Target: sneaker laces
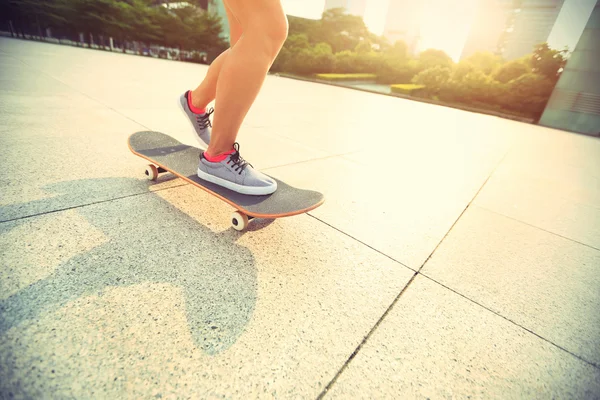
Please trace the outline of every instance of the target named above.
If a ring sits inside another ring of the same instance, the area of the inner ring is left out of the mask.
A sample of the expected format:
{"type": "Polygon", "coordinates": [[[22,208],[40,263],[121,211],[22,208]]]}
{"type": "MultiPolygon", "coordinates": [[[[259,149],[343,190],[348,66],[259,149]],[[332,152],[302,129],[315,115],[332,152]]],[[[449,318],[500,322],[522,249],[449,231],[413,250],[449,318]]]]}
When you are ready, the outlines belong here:
{"type": "Polygon", "coordinates": [[[230,158],[226,164],[233,163],[232,167],[235,169],[233,170],[237,172],[240,176],[242,172],[247,166],[254,167],[240,156],[239,149],[239,145],[236,141],[233,146],[235,152],[230,155],[230,158]]]}
{"type": "Polygon", "coordinates": [[[212,125],[209,117],[211,116],[215,109],[211,108],[208,111],[202,114],[197,115],[196,118],[198,126],[202,129],[206,129],[208,127],[212,127],[212,125]]]}

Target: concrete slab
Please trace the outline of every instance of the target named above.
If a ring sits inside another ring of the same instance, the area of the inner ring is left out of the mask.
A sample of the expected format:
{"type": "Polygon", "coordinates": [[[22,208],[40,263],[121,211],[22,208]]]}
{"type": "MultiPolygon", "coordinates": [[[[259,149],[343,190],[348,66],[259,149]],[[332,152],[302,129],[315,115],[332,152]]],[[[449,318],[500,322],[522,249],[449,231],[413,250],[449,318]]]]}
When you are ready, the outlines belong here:
{"type": "Polygon", "coordinates": [[[87,110],[83,113],[55,110],[52,116],[37,118],[22,116],[3,116],[7,130],[0,137],[0,157],[3,171],[0,180],[3,189],[0,193],[0,221],[58,210],[144,192],[182,184],[179,180],[164,180],[162,184],[149,186],[143,178],[143,167],[148,163],[129,152],[126,141],[129,134],[140,129],[139,125],[103,107],[87,110]]]}
{"type": "Polygon", "coordinates": [[[490,180],[475,202],[480,206],[552,232],[600,249],[600,139],[547,130],[543,134],[536,135],[516,146],[490,180]]]}
{"type": "Polygon", "coordinates": [[[460,296],[423,277],[417,277],[339,378],[325,397],[334,399],[403,398],[598,398],[600,394],[600,370],[563,351],[460,296]]]}
{"type": "Polygon", "coordinates": [[[560,346],[595,364],[600,366],[600,315],[597,311],[600,307],[600,251],[543,231],[491,212],[473,206],[466,212],[422,270],[422,273],[560,346]]]}
{"type": "Polygon", "coordinates": [[[211,196],[201,193],[195,188],[186,186],[97,204],[58,213],[0,224],[2,244],[15,247],[11,253],[2,253],[2,266],[44,265],[46,273],[27,278],[29,269],[23,269],[24,279],[17,282],[12,295],[0,301],[3,316],[0,339],[0,364],[6,372],[0,391],[20,397],[152,397],[316,397],[412,276],[411,271],[306,215],[274,221],[260,221],[248,232],[242,234],[229,227],[230,208],[211,196]],[[91,247],[68,239],[72,234],[84,239],[88,233],[97,239],[91,247]],[[19,261],[18,254],[38,254],[19,261]],[[26,243],[34,243],[35,251],[28,253],[26,243]],[[55,246],[62,245],[61,257],[56,257],[55,246]],[[22,244],[14,240],[15,235],[26,239],[22,244]],[[49,232],[63,232],[49,239],[49,232]]]}
{"type": "Polygon", "coordinates": [[[366,151],[267,170],[272,175],[285,181],[290,180],[303,187],[312,188],[326,194],[326,203],[311,214],[392,257],[413,269],[418,270],[486,180],[504,155],[511,143],[510,137],[472,132],[463,133],[456,131],[442,135],[436,130],[429,130],[420,135],[404,134],[390,137],[391,145],[390,151],[374,152],[366,151]]]}

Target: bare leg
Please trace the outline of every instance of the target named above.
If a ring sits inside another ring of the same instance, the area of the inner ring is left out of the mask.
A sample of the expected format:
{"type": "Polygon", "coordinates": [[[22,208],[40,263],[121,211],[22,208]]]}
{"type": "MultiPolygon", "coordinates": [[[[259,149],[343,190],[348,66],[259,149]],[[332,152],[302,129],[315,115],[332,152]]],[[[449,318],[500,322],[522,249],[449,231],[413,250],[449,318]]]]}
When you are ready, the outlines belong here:
{"type": "MultiPolygon", "coordinates": [[[[229,48],[222,53],[212,62],[206,75],[202,82],[192,93],[192,105],[200,109],[205,109],[209,103],[215,99],[216,94],[217,82],[222,66],[230,51],[229,48]]],[[[230,46],[233,47],[237,42],[242,34],[242,29],[241,25],[233,15],[230,10],[226,7],[230,30],[230,46]]]]}
{"type": "Polygon", "coordinates": [[[251,2],[244,0],[224,0],[227,7],[241,25],[243,33],[235,45],[228,50],[228,54],[222,58],[216,85],[216,108],[211,139],[207,152],[210,156],[221,154],[231,150],[243,121],[259,92],[268,71],[286,39],[288,26],[286,17],[279,0],[255,0],[251,2]]]}

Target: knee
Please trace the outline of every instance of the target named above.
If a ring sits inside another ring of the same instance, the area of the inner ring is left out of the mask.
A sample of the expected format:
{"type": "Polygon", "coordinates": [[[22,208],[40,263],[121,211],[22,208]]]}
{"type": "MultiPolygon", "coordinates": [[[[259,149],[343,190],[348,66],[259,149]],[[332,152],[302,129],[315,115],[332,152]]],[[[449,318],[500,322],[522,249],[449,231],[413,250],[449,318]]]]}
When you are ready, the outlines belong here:
{"type": "Polygon", "coordinates": [[[268,24],[264,23],[260,28],[263,42],[265,49],[270,57],[274,60],[281,49],[288,36],[288,22],[286,16],[282,15],[281,17],[275,18],[268,24]]]}

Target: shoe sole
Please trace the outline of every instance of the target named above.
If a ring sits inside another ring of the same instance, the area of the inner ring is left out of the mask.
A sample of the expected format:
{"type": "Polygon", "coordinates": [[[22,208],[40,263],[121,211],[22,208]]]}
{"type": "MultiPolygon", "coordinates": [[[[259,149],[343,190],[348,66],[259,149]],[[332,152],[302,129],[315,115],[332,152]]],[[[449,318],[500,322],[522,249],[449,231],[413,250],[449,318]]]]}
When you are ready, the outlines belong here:
{"type": "Polygon", "coordinates": [[[204,180],[226,188],[241,194],[250,195],[268,195],[274,193],[277,188],[276,182],[274,187],[256,187],[246,186],[240,185],[235,183],[209,174],[205,172],[198,168],[197,173],[199,178],[204,180]]]}
{"type": "Polygon", "coordinates": [[[185,109],[183,104],[182,103],[181,99],[179,99],[178,102],[178,107],[183,114],[190,123],[194,132],[194,136],[196,140],[203,149],[205,149],[210,145],[204,141],[198,134],[195,127],[194,123],[190,118],[185,109]]]}

